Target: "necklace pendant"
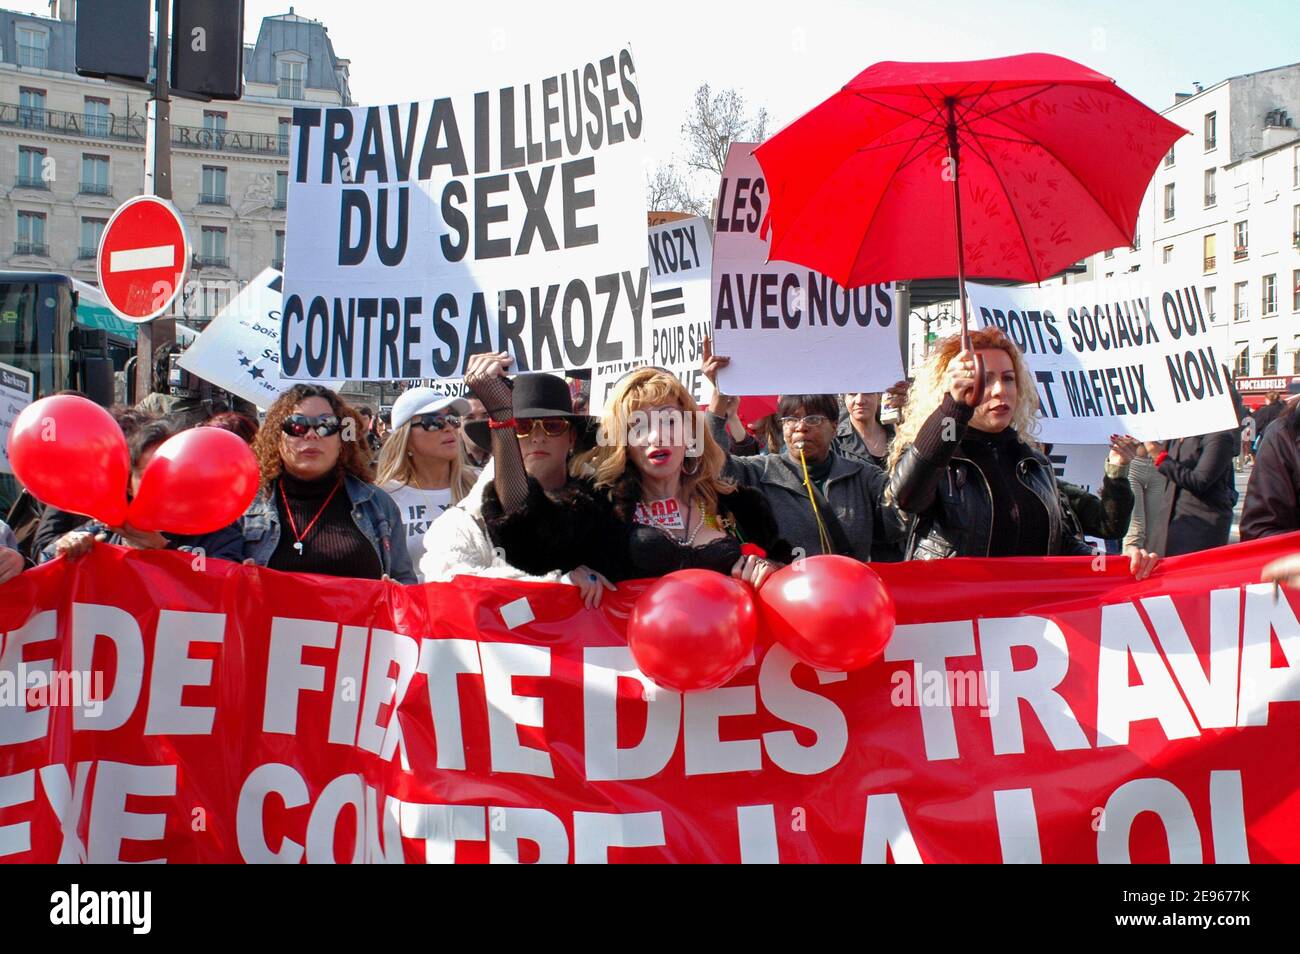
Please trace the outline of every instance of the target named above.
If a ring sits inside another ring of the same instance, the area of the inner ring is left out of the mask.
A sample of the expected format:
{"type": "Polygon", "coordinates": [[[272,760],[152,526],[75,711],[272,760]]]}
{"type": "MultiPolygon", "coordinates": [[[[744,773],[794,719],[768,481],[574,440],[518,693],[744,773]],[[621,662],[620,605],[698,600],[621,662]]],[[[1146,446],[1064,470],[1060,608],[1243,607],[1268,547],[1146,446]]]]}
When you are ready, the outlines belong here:
{"type": "Polygon", "coordinates": [[[300,557],[303,552],[303,543],[300,541],[294,541],[293,547],[297,552],[300,557]]]}

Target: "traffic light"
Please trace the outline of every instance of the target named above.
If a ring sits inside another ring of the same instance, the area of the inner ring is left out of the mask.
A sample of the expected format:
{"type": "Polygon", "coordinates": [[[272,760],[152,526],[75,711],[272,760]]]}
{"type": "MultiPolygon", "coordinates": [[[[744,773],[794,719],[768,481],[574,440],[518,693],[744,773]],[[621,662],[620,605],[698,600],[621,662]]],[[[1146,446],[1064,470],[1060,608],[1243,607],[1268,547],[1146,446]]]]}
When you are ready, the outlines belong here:
{"type": "Polygon", "coordinates": [[[144,83],[148,80],[151,68],[151,0],[83,0],[78,4],[75,47],[75,69],[79,75],[101,78],[111,78],[144,83]]]}
{"type": "Polygon", "coordinates": [[[236,100],[242,97],[243,79],[244,0],[173,0],[171,69],[170,80],[172,88],[182,94],[188,93],[203,98],[223,100],[236,100]]]}

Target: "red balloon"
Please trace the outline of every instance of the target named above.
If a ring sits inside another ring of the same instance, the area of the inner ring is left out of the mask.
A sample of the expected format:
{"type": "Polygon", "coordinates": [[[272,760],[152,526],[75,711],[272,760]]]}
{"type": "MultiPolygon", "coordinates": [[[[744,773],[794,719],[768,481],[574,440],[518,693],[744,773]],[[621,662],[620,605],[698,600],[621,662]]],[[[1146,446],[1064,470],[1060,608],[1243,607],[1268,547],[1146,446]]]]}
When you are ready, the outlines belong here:
{"type": "Polygon", "coordinates": [[[757,614],[749,587],[728,576],[706,569],[679,570],[658,580],[636,600],[627,628],[629,646],[639,669],[659,686],[682,692],[710,689],[726,683],[742,668],[754,645],[757,633],[757,614]]]}
{"type": "Polygon", "coordinates": [[[16,477],[36,498],[57,509],[90,516],[112,526],[120,526],[126,514],[130,461],[126,441],[115,419],[103,408],[86,398],[74,395],[54,395],[29,404],[17,417],[8,437],[8,455],[16,477]]]}
{"type": "Polygon", "coordinates": [[[214,427],[196,427],[170,437],[159,446],[144,472],[126,518],[133,528],[189,535],[211,533],[232,523],[245,512],[258,490],[259,470],[255,456],[247,444],[233,433],[214,427]]]}
{"type": "Polygon", "coordinates": [[[762,618],[772,636],[801,661],[817,669],[846,672],[862,668],[879,658],[893,633],[896,620],[894,601],[878,575],[865,564],[845,556],[818,555],[797,562],[775,573],[757,592],[762,618]]]}

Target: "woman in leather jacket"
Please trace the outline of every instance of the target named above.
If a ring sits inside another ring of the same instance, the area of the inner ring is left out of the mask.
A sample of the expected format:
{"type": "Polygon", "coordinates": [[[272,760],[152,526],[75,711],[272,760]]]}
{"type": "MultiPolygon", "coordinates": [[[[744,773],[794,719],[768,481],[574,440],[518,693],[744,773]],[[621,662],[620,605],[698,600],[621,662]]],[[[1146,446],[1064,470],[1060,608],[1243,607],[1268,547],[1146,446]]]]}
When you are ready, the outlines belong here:
{"type": "MultiPolygon", "coordinates": [[[[1047,556],[1093,555],[1090,547],[1072,531],[1051,465],[1032,437],[1038,411],[1037,389],[1016,345],[995,328],[971,332],[971,345],[983,360],[985,370],[984,395],[976,407],[969,403],[975,388],[975,352],[962,350],[956,335],[940,343],[914,384],[890,454],[890,478],[884,501],[885,516],[894,533],[902,537],[905,559],[938,559],[950,557],[1047,556]]],[[[1158,557],[1140,550],[1131,557],[1131,569],[1138,580],[1148,576],[1158,557]]]]}

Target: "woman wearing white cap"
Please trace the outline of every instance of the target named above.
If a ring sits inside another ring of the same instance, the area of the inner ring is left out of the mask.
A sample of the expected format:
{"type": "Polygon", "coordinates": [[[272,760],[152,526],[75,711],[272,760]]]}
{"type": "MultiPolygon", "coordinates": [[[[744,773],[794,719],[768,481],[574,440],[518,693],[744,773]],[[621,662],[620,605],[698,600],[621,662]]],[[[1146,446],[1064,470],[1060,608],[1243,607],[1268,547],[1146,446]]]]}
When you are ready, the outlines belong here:
{"type": "Polygon", "coordinates": [[[469,411],[468,401],[443,395],[428,386],[408,389],[399,397],[392,408],[392,430],[379,455],[377,481],[399,506],[405,527],[407,546],[413,565],[418,568],[424,552],[426,530],[443,512],[466,496],[473,487],[478,473],[462,464],[460,446],[461,417],[469,411]]]}

